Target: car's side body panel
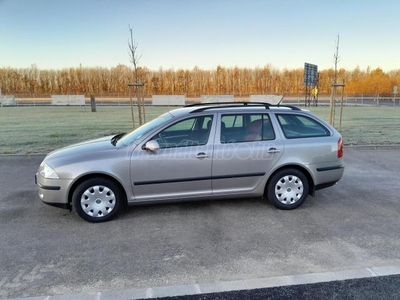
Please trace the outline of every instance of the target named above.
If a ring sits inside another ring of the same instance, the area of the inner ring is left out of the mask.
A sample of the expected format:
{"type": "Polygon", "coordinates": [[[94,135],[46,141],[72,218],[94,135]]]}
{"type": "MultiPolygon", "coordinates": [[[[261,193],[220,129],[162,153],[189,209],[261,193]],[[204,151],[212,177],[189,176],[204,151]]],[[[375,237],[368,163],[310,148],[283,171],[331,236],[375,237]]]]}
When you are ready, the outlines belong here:
{"type": "Polygon", "coordinates": [[[137,147],[132,154],[131,163],[131,178],[132,186],[135,196],[135,201],[141,201],[168,200],[176,198],[188,198],[198,196],[211,196],[211,176],[212,148],[205,146],[197,146],[181,148],[171,148],[163,149],[153,152],[137,147]],[[200,158],[196,158],[200,153],[204,153],[208,157],[200,158]]]}

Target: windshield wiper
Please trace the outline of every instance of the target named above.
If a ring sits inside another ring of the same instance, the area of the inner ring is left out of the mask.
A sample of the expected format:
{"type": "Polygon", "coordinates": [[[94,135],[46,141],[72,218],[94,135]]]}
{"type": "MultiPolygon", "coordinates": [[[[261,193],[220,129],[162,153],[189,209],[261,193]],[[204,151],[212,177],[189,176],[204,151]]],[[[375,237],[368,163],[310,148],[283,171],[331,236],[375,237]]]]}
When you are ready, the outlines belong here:
{"type": "Polygon", "coordinates": [[[119,134],[118,134],[113,137],[112,136],[111,143],[112,145],[116,146],[117,141],[124,135],[125,135],[125,133],[121,133],[119,134]]]}

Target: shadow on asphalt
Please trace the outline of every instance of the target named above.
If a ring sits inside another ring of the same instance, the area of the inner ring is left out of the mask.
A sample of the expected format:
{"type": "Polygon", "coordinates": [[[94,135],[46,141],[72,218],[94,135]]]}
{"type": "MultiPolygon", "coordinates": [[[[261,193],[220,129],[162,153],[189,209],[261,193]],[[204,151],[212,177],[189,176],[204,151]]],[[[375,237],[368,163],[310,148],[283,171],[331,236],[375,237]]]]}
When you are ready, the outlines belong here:
{"type": "Polygon", "coordinates": [[[367,300],[371,299],[389,300],[400,299],[400,275],[394,275],[390,276],[386,276],[338,281],[310,284],[286,286],[261,289],[245,290],[228,292],[172,297],[158,298],[156,299],[181,300],[221,300],[228,299],[243,300],[290,299],[310,300],[351,299],[367,300]]]}

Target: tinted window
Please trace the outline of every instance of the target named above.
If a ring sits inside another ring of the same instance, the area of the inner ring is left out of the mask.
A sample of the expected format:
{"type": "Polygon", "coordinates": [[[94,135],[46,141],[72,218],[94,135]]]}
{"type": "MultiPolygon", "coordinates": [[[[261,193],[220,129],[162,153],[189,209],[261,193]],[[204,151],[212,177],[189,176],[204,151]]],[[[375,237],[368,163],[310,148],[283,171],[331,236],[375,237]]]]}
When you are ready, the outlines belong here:
{"type": "Polygon", "coordinates": [[[225,123],[226,127],[230,128],[235,127],[243,127],[243,115],[225,115],[227,116],[223,116],[223,122],[225,123]]]}
{"type": "Polygon", "coordinates": [[[268,114],[236,114],[234,115],[223,115],[221,119],[221,130],[220,139],[221,143],[227,143],[248,142],[266,140],[271,140],[275,139],[275,134],[271,123],[268,114]]]}
{"type": "Polygon", "coordinates": [[[152,140],[156,140],[159,144],[161,149],[162,148],[183,147],[205,145],[208,140],[212,124],[213,116],[202,116],[187,119],[180,121],[170,126],[162,131],[152,138],[152,140]]]}
{"type": "Polygon", "coordinates": [[[117,145],[119,146],[123,145],[125,146],[139,139],[143,136],[147,134],[152,130],[158,127],[162,126],[172,119],[173,117],[170,113],[166,113],[144,124],[135,130],[125,135],[119,140],[118,141],[117,145]]]}
{"type": "Polygon", "coordinates": [[[277,118],[279,122],[285,137],[289,139],[295,138],[319,137],[324,136],[330,136],[330,132],[325,126],[311,118],[305,116],[292,114],[277,114],[277,118]]]}

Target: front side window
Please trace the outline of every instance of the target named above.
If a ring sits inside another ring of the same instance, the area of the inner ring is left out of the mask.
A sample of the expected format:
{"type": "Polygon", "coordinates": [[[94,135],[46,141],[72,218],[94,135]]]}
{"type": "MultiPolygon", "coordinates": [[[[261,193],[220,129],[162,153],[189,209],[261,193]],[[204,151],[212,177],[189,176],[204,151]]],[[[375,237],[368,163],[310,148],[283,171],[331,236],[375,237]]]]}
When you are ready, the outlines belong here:
{"type": "Polygon", "coordinates": [[[156,140],[159,144],[161,148],[187,147],[190,146],[198,146],[207,144],[211,129],[212,126],[213,116],[201,116],[199,117],[189,118],[178,122],[170,126],[159,133],[152,138],[152,140],[156,140]]]}
{"type": "Polygon", "coordinates": [[[267,140],[271,140],[275,139],[275,134],[268,114],[231,114],[229,115],[222,115],[221,122],[221,128],[220,139],[221,143],[228,143],[249,142],[267,140]]]}
{"type": "Polygon", "coordinates": [[[144,124],[138,128],[120,138],[117,143],[118,146],[126,146],[138,140],[151,131],[156,128],[162,126],[168,122],[173,119],[173,115],[168,112],[144,124]]]}
{"type": "Polygon", "coordinates": [[[289,114],[277,114],[277,118],[284,134],[286,138],[290,139],[297,138],[320,137],[326,136],[330,136],[330,132],[325,126],[313,119],[309,117],[301,115],[289,114]]]}

